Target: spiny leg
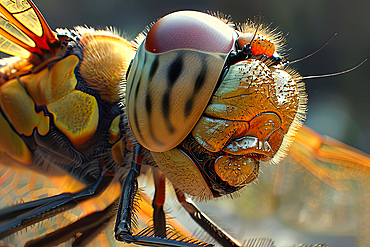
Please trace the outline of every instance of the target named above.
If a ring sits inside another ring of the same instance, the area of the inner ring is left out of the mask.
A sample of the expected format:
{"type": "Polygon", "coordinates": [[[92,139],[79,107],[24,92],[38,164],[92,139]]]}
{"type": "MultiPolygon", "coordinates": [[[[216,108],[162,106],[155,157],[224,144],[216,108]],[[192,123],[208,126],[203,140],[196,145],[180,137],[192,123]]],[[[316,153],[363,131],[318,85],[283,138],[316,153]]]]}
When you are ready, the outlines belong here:
{"type": "Polygon", "coordinates": [[[130,237],[132,236],[132,221],[134,217],[134,204],[135,194],[137,193],[138,187],[137,177],[139,176],[141,168],[142,158],[142,146],[138,145],[134,147],[133,159],[131,163],[131,168],[123,184],[122,189],[120,202],[117,214],[115,229],[115,236],[117,240],[122,241],[130,241],[130,237]]]}
{"type": "Polygon", "coordinates": [[[75,193],[63,193],[59,195],[26,203],[17,205],[0,210],[0,222],[4,221],[0,225],[0,239],[1,239],[27,227],[43,220],[49,218],[74,207],[79,203],[98,195],[105,190],[113,178],[113,174],[104,170],[100,173],[100,176],[94,184],[75,193]],[[10,217],[6,215],[12,215],[10,217]]]}
{"type": "Polygon", "coordinates": [[[85,246],[103,230],[108,227],[111,221],[115,216],[115,209],[118,203],[118,199],[105,209],[101,211],[95,212],[86,216],[67,226],[59,229],[42,237],[29,241],[26,243],[25,247],[39,247],[37,246],[50,247],[55,246],[64,242],[77,235],[77,233],[82,233],[75,240],[72,246],[85,246]]]}
{"type": "Polygon", "coordinates": [[[164,174],[158,169],[160,168],[153,168],[153,173],[155,188],[155,192],[152,204],[153,210],[153,214],[154,232],[155,236],[166,238],[166,221],[165,214],[163,208],[163,207],[165,200],[165,193],[166,179],[164,174]]]}
{"type": "Polygon", "coordinates": [[[120,203],[117,214],[115,229],[116,240],[148,246],[176,246],[180,247],[187,246],[191,247],[200,246],[209,247],[214,245],[201,242],[195,239],[190,239],[180,235],[176,232],[167,233],[167,238],[164,238],[156,236],[152,228],[147,228],[136,235],[133,235],[132,230],[132,221],[134,218],[134,212],[135,208],[134,206],[135,198],[138,188],[137,178],[140,174],[143,148],[139,145],[134,148],[133,159],[131,163],[131,169],[124,181],[122,188],[122,191],[120,203]]]}
{"type": "Polygon", "coordinates": [[[216,224],[205,214],[190,200],[185,198],[184,193],[178,189],[175,188],[177,198],[182,205],[185,209],[190,215],[196,223],[200,226],[213,238],[224,247],[239,247],[242,245],[216,224]]]}
{"type": "Polygon", "coordinates": [[[25,203],[19,204],[9,207],[0,210],[0,221],[5,221],[3,220],[11,219],[28,212],[43,205],[60,200],[67,199],[71,197],[71,193],[64,193],[57,195],[25,203]]]}

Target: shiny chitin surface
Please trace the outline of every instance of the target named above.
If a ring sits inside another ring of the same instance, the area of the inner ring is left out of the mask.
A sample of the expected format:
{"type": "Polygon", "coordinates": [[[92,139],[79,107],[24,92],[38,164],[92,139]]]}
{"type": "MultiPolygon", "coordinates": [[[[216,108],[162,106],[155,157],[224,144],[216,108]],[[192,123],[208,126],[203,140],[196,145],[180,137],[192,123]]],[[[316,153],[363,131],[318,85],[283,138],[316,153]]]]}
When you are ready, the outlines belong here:
{"type": "MultiPolygon", "coordinates": [[[[324,139],[305,128],[298,130],[305,116],[306,95],[299,74],[286,67],[282,55],[282,40],[279,35],[265,28],[256,30],[256,25],[250,22],[238,26],[223,18],[192,11],[176,12],[165,17],[155,24],[146,39],[129,42],[113,32],[81,28],[52,31],[31,1],[0,1],[0,50],[9,54],[19,56],[2,60],[0,83],[0,209],[60,194],[76,192],[97,181],[103,167],[116,177],[99,195],[51,218],[43,220],[35,227],[28,227],[0,240],[0,245],[21,246],[56,232],[97,212],[108,209],[111,221],[118,210],[114,203],[121,193],[121,185],[130,167],[133,147],[138,144],[145,147],[142,172],[150,174],[152,167],[161,171],[176,190],[198,200],[207,200],[235,193],[258,178],[261,182],[260,191],[247,199],[240,208],[249,215],[261,215],[270,201],[265,195],[273,187],[273,197],[286,198],[290,193],[299,207],[295,207],[291,200],[287,203],[272,203],[275,209],[279,204],[289,223],[303,226],[311,212],[323,219],[334,219],[334,215],[350,215],[352,224],[358,232],[358,239],[366,246],[369,242],[369,190],[369,156],[329,139],[324,139]],[[260,171],[265,161],[276,164],[288,154],[293,162],[280,164],[271,186],[264,189],[264,178],[260,171]],[[290,218],[293,212],[298,212],[300,221],[296,222],[290,218]],[[247,207],[248,203],[257,201],[257,207],[247,207]],[[300,187],[289,183],[297,179],[300,187]],[[128,84],[124,83],[128,72],[128,84]]],[[[121,244],[113,238],[111,222],[88,230],[88,237],[81,231],[55,239],[67,247],[82,238],[92,246],[113,246],[121,244]]],[[[144,227],[153,214],[149,199],[142,198],[138,215],[144,227]]],[[[336,221],[322,221],[312,226],[322,229],[336,221]]],[[[169,220],[171,228],[179,229],[177,223],[169,220]]]]}

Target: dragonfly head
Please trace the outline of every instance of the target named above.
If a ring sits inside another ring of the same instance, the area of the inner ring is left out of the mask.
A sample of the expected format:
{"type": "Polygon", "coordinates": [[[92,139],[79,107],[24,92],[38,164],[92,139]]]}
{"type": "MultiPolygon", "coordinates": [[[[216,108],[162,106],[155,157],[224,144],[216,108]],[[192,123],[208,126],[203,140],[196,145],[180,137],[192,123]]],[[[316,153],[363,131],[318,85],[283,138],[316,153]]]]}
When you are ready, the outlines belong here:
{"type": "Polygon", "coordinates": [[[155,24],[139,48],[128,74],[127,96],[126,101],[129,124],[135,137],[141,145],[150,150],[156,162],[169,180],[178,188],[200,200],[207,199],[235,192],[258,177],[260,161],[279,162],[285,155],[296,131],[300,126],[305,114],[306,95],[298,73],[284,68],[283,58],[279,54],[281,47],[281,38],[275,38],[268,29],[263,29],[256,34],[256,25],[251,23],[238,26],[226,23],[215,17],[197,12],[186,11],[171,13],[155,24]]]}

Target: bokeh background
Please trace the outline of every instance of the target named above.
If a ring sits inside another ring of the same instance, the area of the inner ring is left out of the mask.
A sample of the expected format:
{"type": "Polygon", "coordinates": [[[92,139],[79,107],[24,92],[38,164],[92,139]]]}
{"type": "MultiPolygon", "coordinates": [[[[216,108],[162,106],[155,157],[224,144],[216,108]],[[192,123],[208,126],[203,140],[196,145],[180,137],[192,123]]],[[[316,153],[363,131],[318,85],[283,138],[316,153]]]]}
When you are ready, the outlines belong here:
{"type": "MultiPolygon", "coordinates": [[[[370,58],[370,28],[370,1],[354,0],[260,0],[260,6],[263,22],[279,28],[286,35],[288,52],[291,60],[298,59],[317,50],[335,34],[339,33],[324,49],[309,58],[292,66],[304,76],[328,74],[348,69],[356,65],[366,58],[370,58]]],[[[132,39],[148,25],[165,14],[179,10],[219,11],[231,15],[234,21],[238,23],[259,15],[259,4],[257,0],[242,1],[238,0],[190,0],[184,1],[158,0],[34,0],[53,30],[58,27],[71,28],[77,25],[85,25],[97,28],[103,28],[110,26],[118,28],[127,39],[132,39]]],[[[370,61],[350,73],[334,77],[306,80],[306,86],[309,97],[307,125],[323,135],[328,135],[370,154],[370,61]]],[[[240,211],[247,202],[225,200],[200,206],[217,217],[223,219],[220,223],[229,228],[240,239],[255,236],[274,237],[278,246],[286,246],[299,241],[313,243],[323,240],[331,242],[333,246],[352,246],[355,241],[354,237],[337,235],[332,240],[328,234],[302,234],[293,230],[285,230],[286,224],[276,220],[272,216],[261,222],[240,220],[240,211]],[[214,207],[224,207],[223,211],[213,211],[214,207]]],[[[250,192],[248,196],[259,191],[250,192]]],[[[356,235],[355,231],[348,234],[356,235]]]]}

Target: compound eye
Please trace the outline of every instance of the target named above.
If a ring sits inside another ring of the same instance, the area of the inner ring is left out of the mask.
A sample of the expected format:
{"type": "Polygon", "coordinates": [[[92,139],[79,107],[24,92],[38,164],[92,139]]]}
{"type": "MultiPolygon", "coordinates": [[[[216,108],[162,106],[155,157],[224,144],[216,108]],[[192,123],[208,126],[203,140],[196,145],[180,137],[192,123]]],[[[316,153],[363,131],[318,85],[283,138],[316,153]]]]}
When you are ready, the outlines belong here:
{"type": "Polygon", "coordinates": [[[166,16],[153,25],[145,40],[136,53],[127,82],[128,92],[126,96],[128,120],[132,131],[138,142],[146,148],[154,152],[163,152],[174,148],[190,133],[201,116],[213,93],[230,52],[234,47],[237,33],[220,19],[207,14],[191,11],[180,11],[166,16]]]}
{"type": "Polygon", "coordinates": [[[190,49],[205,52],[228,54],[232,49],[234,42],[233,30],[226,24],[217,18],[207,14],[193,11],[180,11],[167,15],[154,24],[147,36],[145,47],[148,52],[157,53],[161,53],[177,49],[190,49]]]}

